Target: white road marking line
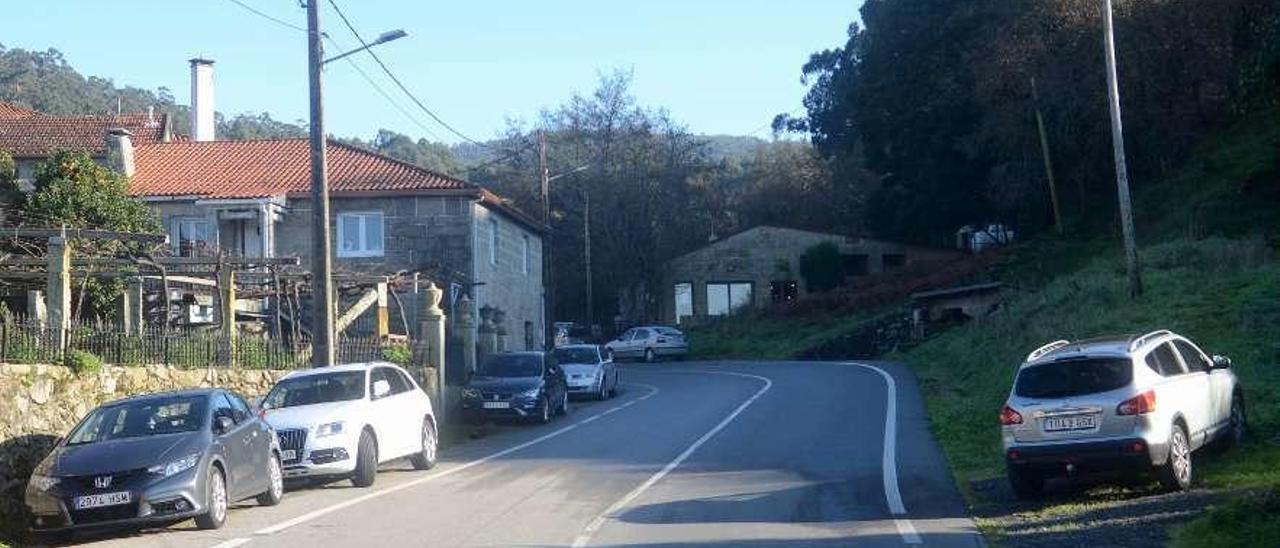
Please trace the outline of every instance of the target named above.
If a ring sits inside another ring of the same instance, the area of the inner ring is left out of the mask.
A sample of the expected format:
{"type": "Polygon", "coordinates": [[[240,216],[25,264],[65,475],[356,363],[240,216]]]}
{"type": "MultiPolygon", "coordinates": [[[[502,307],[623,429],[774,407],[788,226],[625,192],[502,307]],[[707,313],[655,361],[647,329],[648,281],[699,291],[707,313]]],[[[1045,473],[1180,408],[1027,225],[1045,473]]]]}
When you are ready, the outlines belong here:
{"type": "Polygon", "coordinates": [[[660,481],[683,462],[700,447],[731,423],[735,418],[771,388],[773,382],[765,377],[741,373],[722,371],[696,371],[698,373],[729,375],[756,379],[764,382],[764,386],[740,405],[713,428],[705,433],[683,452],[661,469],[595,518],[573,541],[572,547],[581,548],[589,544],[592,536],[604,525],[607,520],[614,516],[649,488],[660,481]]]}
{"type": "MultiPolygon", "coordinates": [[[[854,362],[847,362],[851,365],[874,371],[885,380],[887,393],[886,416],[885,420],[882,461],[883,484],[888,508],[893,516],[905,516],[907,512],[901,496],[898,482],[896,456],[897,411],[896,398],[896,383],[891,374],[876,366],[854,362]]],[[[904,542],[908,544],[921,544],[922,540],[909,518],[895,518],[894,522],[904,542]]]]}
{"type": "MultiPolygon", "coordinates": [[[[586,423],[607,413],[605,412],[564,427],[534,439],[475,460],[401,484],[353,498],[334,505],[316,510],[271,526],[253,532],[252,536],[269,536],[346,508],[406,489],[480,465],[543,442],[573,430],[586,423]]],[[[649,393],[630,401],[626,405],[630,405],[650,398],[660,392],[656,386],[637,383],[626,383],[648,389],[649,393]]],[[[249,542],[253,539],[243,537],[230,540],[216,545],[211,548],[233,548],[249,542]]]]}

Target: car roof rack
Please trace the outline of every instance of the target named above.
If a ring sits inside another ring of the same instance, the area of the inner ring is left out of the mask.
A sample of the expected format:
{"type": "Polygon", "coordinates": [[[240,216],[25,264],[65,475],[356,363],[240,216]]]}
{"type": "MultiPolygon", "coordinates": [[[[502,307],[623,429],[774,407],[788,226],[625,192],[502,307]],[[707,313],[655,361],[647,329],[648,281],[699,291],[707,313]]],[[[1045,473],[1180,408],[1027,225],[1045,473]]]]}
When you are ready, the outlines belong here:
{"type": "Polygon", "coordinates": [[[1044,345],[1029,354],[1025,361],[1028,362],[1034,361],[1046,355],[1051,352],[1061,348],[1071,343],[1067,340],[1058,340],[1044,345]]]}
{"type": "Polygon", "coordinates": [[[1130,343],[1128,350],[1131,352],[1141,347],[1152,339],[1163,336],[1174,334],[1170,331],[1165,329],[1156,330],[1136,338],[1130,343]]]}

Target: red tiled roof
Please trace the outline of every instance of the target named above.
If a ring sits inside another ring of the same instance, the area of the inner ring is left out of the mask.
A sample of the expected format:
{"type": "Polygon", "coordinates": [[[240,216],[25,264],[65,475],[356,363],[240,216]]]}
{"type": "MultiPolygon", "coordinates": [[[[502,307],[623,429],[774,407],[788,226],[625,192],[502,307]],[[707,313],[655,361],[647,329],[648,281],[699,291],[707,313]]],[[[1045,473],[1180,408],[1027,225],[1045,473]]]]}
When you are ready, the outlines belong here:
{"type": "Polygon", "coordinates": [[[0,117],[27,116],[37,114],[36,111],[10,103],[4,101],[0,101],[0,117]]]}
{"type": "Polygon", "coordinates": [[[106,134],[109,129],[124,128],[132,133],[135,146],[163,141],[164,129],[161,117],[138,113],[116,115],[74,116],[49,115],[33,112],[25,115],[0,116],[0,148],[17,157],[46,157],[59,150],[84,151],[96,156],[105,153],[106,134]]]}
{"type": "MultiPolygon", "coordinates": [[[[205,198],[256,198],[308,193],[310,188],[310,164],[309,141],[305,139],[181,142],[158,143],[137,147],[132,192],[141,196],[199,196],[205,198]]],[[[363,149],[331,140],[327,149],[330,190],[333,194],[370,192],[455,191],[480,192],[476,185],[440,174],[363,149]]]]}

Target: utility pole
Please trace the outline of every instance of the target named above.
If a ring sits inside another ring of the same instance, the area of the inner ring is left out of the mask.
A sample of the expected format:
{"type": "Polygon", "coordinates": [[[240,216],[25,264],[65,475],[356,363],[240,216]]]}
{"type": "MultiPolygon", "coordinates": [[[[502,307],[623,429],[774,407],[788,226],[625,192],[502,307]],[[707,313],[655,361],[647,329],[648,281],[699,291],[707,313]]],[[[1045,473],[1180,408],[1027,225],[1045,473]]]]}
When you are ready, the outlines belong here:
{"type": "Polygon", "coordinates": [[[1127,170],[1127,166],[1123,135],[1116,60],[1112,0],[1104,0],[1104,25],[1109,102],[1118,190],[1119,210],[1126,257],[1130,295],[1132,299],[1142,295],[1143,291],[1136,247],[1136,240],[1127,170]]]}
{"type": "Polygon", "coordinates": [[[539,151],[540,191],[542,206],[542,218],[546,231],[544,235],[542,248],[544,299],[544,346],[549,350],[555,347],[554,304],[554,286],[552,282],[552,270],[551,251],[553,246],[550,240],[550,228],[551,224],[550,213],[549,192],[550,176],[547,161],[545,133],[539,129],[538,133],[539,151]]]}
{"type": "Polygon", "coordinates": [[[591,334],[595,336],[594,325],[593,272],[591,254],[591,234],[590,230],[591,216],[591,198],[590,187],[584,189],[584,221],[583,225],[584,245],[584,258],[586,282],[585,286],[586,308],[586,320],[588,329],[591,334]]]}
{"type": "Polygon", "coordinates": [[[1043,159],[1053,211],[1056,232],[1060,235],[1064,232],[1060,205],[1056,185],[1047,133],[1040,105],[1035,77],[1033,76],[1030,81],[1043,159]]]}
{"type": "Polygon", "coordinates": [[[327,176],[326,148],[323,119],[322,82],[323,48],[319,17],[319,0],[307,0],[308,28],[308,48],[310,103],[310,141],[312,220],[312,260],[311,273],[312,295],[312,367],[327,367],[335,364],[336,358],[334,343],[334,321],[335,311],[332,287],[332,269],[328,181],[327,176]]]}

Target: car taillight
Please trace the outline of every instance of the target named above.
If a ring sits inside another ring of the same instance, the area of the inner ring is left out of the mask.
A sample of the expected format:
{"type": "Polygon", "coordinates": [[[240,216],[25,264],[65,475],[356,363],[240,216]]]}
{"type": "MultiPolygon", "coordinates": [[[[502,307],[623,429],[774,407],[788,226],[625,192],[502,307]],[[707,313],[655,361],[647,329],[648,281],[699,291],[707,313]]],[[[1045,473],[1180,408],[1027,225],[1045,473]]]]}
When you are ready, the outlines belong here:
{"type": "Polygon", "coordinates": [[[1006,405],[1001,408],[999,417],[1001,425],[1006,426],[1019,424],[1023,424],[1023,418],[1020,413],[1009,406],[1006,405]]]}
{"type": "Polygon", "coordinates": [[[1154,391],[1149,390],[1125,401],[1118,405],[1116,411],[1118,415],[1138,415],[1151,413],[1156,410],[1156,397],[1154,391]]]}

